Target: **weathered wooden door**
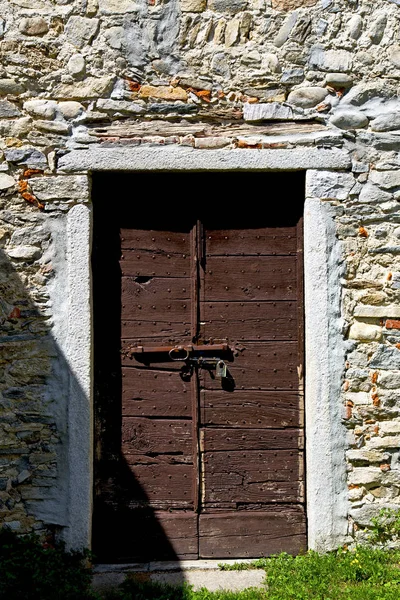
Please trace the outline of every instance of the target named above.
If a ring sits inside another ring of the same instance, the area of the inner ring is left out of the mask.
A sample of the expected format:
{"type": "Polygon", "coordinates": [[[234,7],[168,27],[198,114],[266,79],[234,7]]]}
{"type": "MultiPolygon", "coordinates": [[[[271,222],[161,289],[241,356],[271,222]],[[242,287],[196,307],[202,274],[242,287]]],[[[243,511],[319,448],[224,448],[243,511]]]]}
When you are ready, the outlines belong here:
{"type": "MultiPolygon", "coordinates": [[[[303,438],[302,196],[302,187],[293,200],[263,214],[245,201],[239,210],[221,210],[217,202],[190,202],[181,210],[143,208],[129,218],[121,213],[118,225],[118,250],[114,251],[120,267],[120,331],[121,415],[115,417],[113,438],[105,449],[108,425],[99,415],[99,464],[95,510],[99,546],[116,559],[215,558],[258,557],[283,551],[295,553],[306,547],[303,438]]],[[[200,176],[192,174],[194,187],[200,176]]]]}

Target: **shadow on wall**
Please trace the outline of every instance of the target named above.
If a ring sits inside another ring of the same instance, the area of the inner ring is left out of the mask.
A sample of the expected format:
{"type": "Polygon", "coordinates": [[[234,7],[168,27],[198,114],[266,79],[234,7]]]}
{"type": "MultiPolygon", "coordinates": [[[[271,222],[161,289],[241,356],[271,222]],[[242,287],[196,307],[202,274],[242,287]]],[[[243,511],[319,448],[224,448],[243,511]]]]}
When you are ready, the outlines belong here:
{"type": "MultiPolygon", "coordinates": [[[[73,465],[69,458],[70,433],[76,427],[70,409],[70,390],[79,388],[79,384],[69,365],[60,341],[63,334],[56,313],[63,301],[67,301],[65,289],[58,291],[59,302],[53,303],[51,289],[60,284],[60,279],[55,275],[65,249],[58,245],[64,236],[53,236],[45,221],[53,218],[45,213],[21,212],[16,215],[2,211],[3,239],[8,251],[0,249],[0,521],[19,534],[34,530],[41,535],[55,539],[66,539],[69,545],[81,547],[73,541],[82,537],[71,517],[70,508],[73,497],[86,492],[72,487],[74,469],[81,469],[85,462],[73,465]],[[53,252],[57,248],[58,260],[53,252]]],[[[154,512],[148,506],[145,522],[139,524],[131,519],[129,503],[133,494],[144,506],[148,498],[122,457],[120,446],[121,439],[119,405],[114,402],[108,420],[104,443],[110,443],[105,468],[109,470],[109,483],[116,486],[117,503],[103,503],[100,519],[96,519],[93,534],[95,561],[110,562],[130,561],[137,556],[137,547],[149,548],[148,559],[155,545],[169,560],[177,561],[176,553],[154,512]],[[129,497],[123,491],[130,490],[129,497]]],[[[120,383],[113,381],[116,355],[107,357],[104,364],[109,371],[109,380],[114,394],[120,383]]],[[[89,431],[74,432],[74,437],[81,440],[84,454],[89,431]]],[[[96,389],[96,400],[103,391],[96,389]]],[[[85,397],[81,388],[77,396],[85,397]]],[[[141,552],[142,561],[147,557],[141,552]]]]}

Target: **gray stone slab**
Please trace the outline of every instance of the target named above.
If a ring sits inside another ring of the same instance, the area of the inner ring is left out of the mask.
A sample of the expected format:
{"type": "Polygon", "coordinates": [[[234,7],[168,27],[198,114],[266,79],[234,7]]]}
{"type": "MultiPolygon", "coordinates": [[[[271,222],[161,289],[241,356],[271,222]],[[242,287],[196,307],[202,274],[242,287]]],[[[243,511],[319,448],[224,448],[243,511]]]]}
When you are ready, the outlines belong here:
{"type": "MultiPolygon", "coordinates": [[[[203,588],[213,591],[225,590],[230,591],[238,591],[254,587],[260,587],[264,586],[265,576],[265,572],[262,570],[251,569],[253,570],[235,571],[201,570],[191,570],[183,573],[185,582],[190,585],[196,590],[203,588]]],[[[182,584],[182,573],[155,573],[150,576],[151,581],[173,585],[177,585],[182,584]]]]}
{"type": "Polygon", "coordinates": [[[290,171],[308,169],[351,169],[351,159],[347,153],[336,148],[328,149],[311,149],[307,148],[282,150],[249,150],[233,149],[205,150],[179,147],[157,148],[153,147],[127,148],[105,148],[94,147],[90,149],[72,151],[59,159],[58,168],[60,172],[113,171],[133,171],[137,170],[152,171],[184,171],[188,170],[199,171],[240,171],[253,170],[290,171]]]}
{"type": "MultiPolygon", "coordinates": [[[[93,579],[93,587],[99,594],[105,594],[111,590],[116,588],[122,583],[129,572],[134,574],[139,572],[141,581],[145,573],[145,579],[150,582],[172,585],[178,585],[187,584],[193,586],[194,591],[204,588],[210,591],[239,591],[251,588],[265,587],[265,572],[261,569],[253,569],[237,571],[222,571],[215,564],[214,560],[214,565],[210,568],[187,568],[183,566],[178,569],[176,563],[174,569],[162,569],[155,571],[149,570],[149,565],[143,565],[139,571],[136,565],[129,571],[125,568],[108,572],[95,572],[93,579]]],[[[206,561],[190,561],[200,565],[206,561]]]]}
{"type": "Polygon", "coordinates": [[[381,344],[378,348],[376,352],[373,356],[369,366],[372,368],[389,369],[395,370],[400,369],[400,351],[395,347],[391,347],[385,346],[381,344]]]}

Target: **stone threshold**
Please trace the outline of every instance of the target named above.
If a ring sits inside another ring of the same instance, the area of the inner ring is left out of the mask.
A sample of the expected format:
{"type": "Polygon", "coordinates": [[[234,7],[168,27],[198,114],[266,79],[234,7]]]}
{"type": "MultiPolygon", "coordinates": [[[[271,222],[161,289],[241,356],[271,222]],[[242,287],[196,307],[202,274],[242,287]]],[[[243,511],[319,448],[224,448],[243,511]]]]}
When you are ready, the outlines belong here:
{"type": "Polygon", "coordinates": [[[193,560],[171,561],[155,561],[144,563],[108,564],[95,564],[93,568],[93,573],[112,573],[121,572],[125,573],[144,572],[163,572],[197,570],[216,570],[220,571],[219,565],[223,564],[232,565],[240,563],[248,564],[257,559],[225,559],[221,558],[216,560],[208,559],[193,560]]]}
{"type": "Polygon", "coordinates": [[[190,585],[195,591],[204,588],[210,591],[238,591],[251,588],[265,587],[265,573],[263,569],[249,569],[233,571],[226,571],[220,570],[219,564],[248,563],[255,559],[219,559],[215,560],[157,561],[144,563],[114,564],[100,564],[94,565],[93,587],[100,595],[105,594],[119,586],[127,577],[144,582],[172,585],[190,585]]]}

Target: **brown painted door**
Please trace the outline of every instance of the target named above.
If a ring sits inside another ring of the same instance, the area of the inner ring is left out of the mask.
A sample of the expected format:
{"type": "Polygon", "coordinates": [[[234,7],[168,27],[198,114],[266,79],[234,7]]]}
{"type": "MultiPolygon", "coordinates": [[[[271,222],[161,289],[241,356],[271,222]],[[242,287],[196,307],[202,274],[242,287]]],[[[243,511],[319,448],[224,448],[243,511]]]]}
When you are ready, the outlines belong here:
{"type": "Polygon", "coordinates": [[[239,212],[219,211],[213,202],[191,203],[182,212],[145,210],[131,219],[121,218],[118,226],[121,306],[120,313],[120,344],[121,402],[114,433],[107,434],[105,420],[99,417],[99,464],[95,506],[97,535],[115,559],[224,558],[265,556],[282,551],[297,553],[306,547],[304,499],[302,259],[301,200],[288,211],[284,204],[275,213],[259,215],[255,206],[244,206],[239,212]],[[217,376],[216,362],[223,359],[227,371],[217,376]]]}

